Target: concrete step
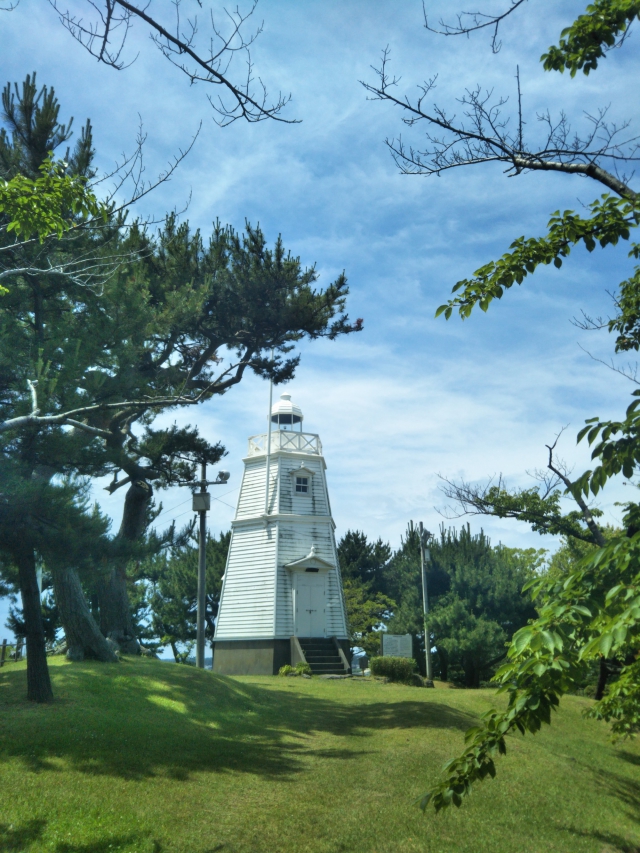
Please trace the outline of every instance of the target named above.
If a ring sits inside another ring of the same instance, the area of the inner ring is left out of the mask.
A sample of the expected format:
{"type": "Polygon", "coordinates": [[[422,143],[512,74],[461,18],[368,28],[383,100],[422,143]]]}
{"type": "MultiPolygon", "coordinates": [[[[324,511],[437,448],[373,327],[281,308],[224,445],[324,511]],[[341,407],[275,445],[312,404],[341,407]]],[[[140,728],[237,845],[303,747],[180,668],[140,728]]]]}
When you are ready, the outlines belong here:
{"type": "Polygon", "coordinates": [[[335,644],[333,638],[298,638],[306,660],[310,666],[313,673],[317,675],[343,675],[345,672],[343,663],[335,644]]]}
{"type": "Polygon", "coordinates": [[[337,649],[334,644],[300,644],[303,649],[311,651],[320,651],[320,650],[333,653],[337,653],[337,649]]]}
{"type": "Polygon", "coordinates": [[[343,666],[314,666],[310,664],[313,674],[344,674],[345,671],[343,666]]]}

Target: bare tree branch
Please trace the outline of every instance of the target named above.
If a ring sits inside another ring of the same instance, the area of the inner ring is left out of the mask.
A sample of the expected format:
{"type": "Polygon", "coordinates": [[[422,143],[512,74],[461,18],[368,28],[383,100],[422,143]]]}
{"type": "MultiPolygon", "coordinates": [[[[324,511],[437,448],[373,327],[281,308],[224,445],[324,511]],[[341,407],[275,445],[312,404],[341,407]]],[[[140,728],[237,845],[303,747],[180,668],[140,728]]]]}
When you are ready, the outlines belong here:
{"type": "Polygon", "coordinates": [[[632,365],[630,362],[627,369],[620,367],[614,363],[613,358],[608,362],[595,356],[580,344],[578,345],[590,358],[622,376],[637,385],[640,385],[640,381],[638,378],[638,364],[632,365]]]}
{"type": "Polygon", "coordinates": [[[599,109],[595,114],[585,113],[586,131],[578,135],[563,112],[555,121],[548,112],[536,115],[537,125],[544,130],[543,139],[535,146],[530,146],[525,137],[520,74],[516,74],[518,103],[516,130],[510,130],[511,117],[505,113],[508,98],[494,96],[493,91],[483,91],[479,86],[466,92],[458,102],[462,109],[461,115],[451,114],[436,104],[427,110],[426,101],[436,87],[437,76],[418,86],[418,96],[413,100],[396,92],[400,79],[390,75],[388,68],[390,54],[387,47],[383,52],[380,67],[372,67],[378,79],[375,84],[360,81],[373,100],[385,100],[403,110],[403,124],[411,129],[422,123],[427,124],[427,147],[419,149],[405,143],[401,137],[385,140],[399,169],[403,174],[437,175],[449,169],[489,162],[500,162],[506,165],[506,173],[511,176],[528,171],[549,171],[575,174],[593,179],[621,197],[636,199],[638,195],[629,185],[634,173],[620,175],[619,168],[640,161],[640,136],[628,134],[629,120],[619,124],[608,119],[609,107],[599,109]]]}
{"type": "Polygon", "coordinates": [[[548,467],[564,484],[566,488],[580,508],[585,521],[591,533],[596,544],[603,548],[606,544],[606,541],[589,508],[583,498],[580,490],[575,488],[572,482],[560,468],[554,463],[553,452],[561,435],[564,430],[561,430],[556,439],[552,445],[546,445],[549,452],[548,467]]]}
{"type": "Polygon", "coordinates": [[[448,24],[441,18],[438,23],[439,29],[429,26],[425,4],[423,0],[424,27],[429,31],[444,36],[466,35],[482,29],[489,28],[493,30],[491,43],[492,53],[498,53],[502,44],[498,39],[499,28],[502,22],[527,0],[511,0],[511,5],[503,13],[496,15],[491,15],[481,12],[463,12],[457,15],[457,24],[448,24]]]}
{"type": "Polygon", "coordinates": [[[218,117],[218,124],[225,126],[240,118],[252,123],[270,119],[295,124],[297,120],[283,118],[280,113],[292,97],[281,93],[271,101],[263,81],[254,77],[250,48],[264,26],[259,25],[253,34],[245,38],[243,28],[255,11],[257,0],[253,2],[247,13],[242,13],[237,6],[233,11],[224,10],[230,26],[227,34],[223,33],[210,12],[210,26],[213,34],[206,48],[198,46],[196,42],[199,27],[197,14],[181,20],[180,10],[183,0],[174,0],[175,16],[174,27],[170,28],[149,12],[150,2],[141,7],[128,0],[86,0],[85,4],[93,11],[94,19],[87,21],[81,16],[64,7],[61,0],[48,0],[59,16],[61,22],[74,38],[99,61],[117,70],[122,70],[134,62],[137,56],[127,63],[123,58],[123,52],[134,21],[138,20],[149,26],[151,39],[164,57],[185,74],[191,83],[202,82],[222,87],[229,99],[208,97],[218,117]],[[232,82],[228,75],[230,64],[238,52],[245,55],[247,74],[241,82],[232,82]]]}
{"type": "Polygon", "coordinates": [[[518,520],[530,524],[533,530],[540,533],[562,535],[599,545],[604,544],[604,537],[593,516],[600,510],[591,510],[571,481],[567,467],[563,462],[553,458],[557,443],[565,428],[557,434],[553,445],[546,445],[549,452],[547,470],[533,472],[532,476],[539,481],[540,486],[526,489],[508,490],[501,476],[490,478],[485,484],[457,483],[440,476],[444,484],[440,490],[461,509],[456,511],[450,506],[440,513],[447,518],[458,518],[465,515],[487,515],[518,520]],[[562,512],[560,505],[561,492],[558,487],[562,484],[577,504],[580,511],[562,512]]]}

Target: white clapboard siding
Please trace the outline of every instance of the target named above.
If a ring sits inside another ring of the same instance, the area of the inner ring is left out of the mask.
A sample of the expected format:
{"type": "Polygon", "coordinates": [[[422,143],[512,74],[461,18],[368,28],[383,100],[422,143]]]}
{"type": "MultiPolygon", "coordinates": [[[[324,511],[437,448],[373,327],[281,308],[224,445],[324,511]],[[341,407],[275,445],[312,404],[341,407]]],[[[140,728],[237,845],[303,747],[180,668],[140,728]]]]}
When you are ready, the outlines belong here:
{"type": "Polygon", "coordinates": [[[277,574],[276,624],[275,635],[279,638],[285,638],[293,636],[295,632],[294,626],[293,609],[292,578],[290,573],[279,563],[277,574]]]}
{"type": "Polygon", "coordinates": [[[275,590],[275,579],[274,568],[276,545],[276,531],[259,523],[234,528],[226,569],[216,630],[216,639],[269,638],[273,636],[273,605],[275,590]]]}
{"type": "MultiPolygon", "coordinates": [[[[237,509],[236,518],[254,517],[264,512],[265,504],[265,457],[250,461],[246,466],[241,486],[237,509]]],[[[277,461],[272,460],[270,467],[270,480],[269,511],[274,512],[276,508],[278,475],[277,470],[277,461]]]]}
{"type": "Polygon", "coordinates": [[[280,492],[279,512],[284,513],[291,513],[303,515],[330,515],[322,460],[319,456],[311,460],[290,457],[281,459],[280,492]],[[295,489],[295,472],[302,465],[314,474],[310,479],[311,490],[308,495],[296,494],[295,489]]]}
{"type": "Polygon", "coordinates": [[[265,516],[266,436],[256,436],[251,439],[238,501],[215,633],[216,640],[269,639],[286,639],[294,634],[293,591],[293,571],[285,566],[305,558],[312,552],[331,567],[326,573],[326,607],[325,636],[349,637],[331,512],[321,446],[317,436],[302,434],[299,444],[275,436],[269,467],[269,510],[265,516]],[[295,494],[295,471],[302,466],[314,475],[310,477],[311,493],[307,495],[295,494]]]}

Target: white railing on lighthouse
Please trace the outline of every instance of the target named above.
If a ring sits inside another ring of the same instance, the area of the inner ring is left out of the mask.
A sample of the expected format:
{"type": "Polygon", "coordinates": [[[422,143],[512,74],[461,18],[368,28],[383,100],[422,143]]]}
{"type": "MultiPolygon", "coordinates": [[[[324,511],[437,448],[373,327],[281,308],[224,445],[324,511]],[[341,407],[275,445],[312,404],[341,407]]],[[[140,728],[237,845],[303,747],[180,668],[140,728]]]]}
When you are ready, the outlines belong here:
{"type": "MultiPolygon", "coordinates": [[[[279,450],[293,452],[318,455],[322,455],[322,445],[318,435],[290,431],[277,430],[271,433],[271,454],[279,450]]],[[[266,433],[249,438],[248,456],[266,454],[268,437],[266,433]]]]}

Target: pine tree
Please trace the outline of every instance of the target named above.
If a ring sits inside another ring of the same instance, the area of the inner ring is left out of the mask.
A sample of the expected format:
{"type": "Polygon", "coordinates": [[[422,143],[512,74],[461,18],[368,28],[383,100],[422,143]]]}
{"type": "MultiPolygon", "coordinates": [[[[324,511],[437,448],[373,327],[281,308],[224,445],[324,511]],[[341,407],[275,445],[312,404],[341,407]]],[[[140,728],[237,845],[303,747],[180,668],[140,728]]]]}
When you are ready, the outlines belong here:
{"type": "MultiPolygon", "coordinates": [[[[105,221],[90,223],[70,236],[51,235],[42,243],[13,243],[5,228],[1,238],[17,272],[9,293],[0,301],[0,428],[5,456],[15,461],[25,455],[41,460],[39,447],[56,446],[47,459],[48,476],[98,476],[113,472],[112,490],[128,486],[122,522],[106,571],[96,566],[103,632],[130,651],[138,650],[127,589],[126,566],[145,535],[154,486],[162,487],[192,476],[198,461],[216,462],[223,453],[222,445],[205,442],[192,428],[154,430],[151,423],[164,409],[197,404],[229,390],[249,371],[278,382],[292,378],[300,358],[289,354],[300,338],[333,337],[361,329],[361,320],[351,326],[344,311],[347,289],[344,274],[322,291],[315,287],[317,273],[286,252],[280,238],[270,250],[261,231],[248,225],[243,235],[217,223],[207,247],[199,234],[170,216],[157,237],[136,226],[127,228],[122,217],[113,215],[105,221]],[[65,266],[56,262],[61,256],[70,260],[65,266]]],[[[1,137],[0,163],[6,177],[21,173],[32,176],[52,150],[69,139],[70,125],[58,124],[59,106],[51,89],[37,91],[34,78],[28,78],[21,91],[5,88],[4,105],[10,131],[1,137]]],[[[59,608],[64,622],[66,612],[83,613],[83,643],[73,644],[75,654],[94,653],[102,638],[84,599],[81,585],[70,578],[61,596],[76,604],[59,608]]],[[[87,124],[73,153],[67,155],[69,172],[90,176],[93,156],[91,125],[87,124]]],[[[103,644],[106,659],[114,654],[103,644]]]]}
{"type": "MultiPolygon", "coordinates": [[[[482,680],[488,679],[506,653],[505,644],[512,634],[535,616],[535,610],[529,598],[521,592],[526,583],[536,576],[543,564],[543,551],[513,549],[502,546],[493,547],[483,531],[473,535],[468,525],[460,530],[441,528],[439,537],[430,542],[427,574],[429,589],[430,614],[428,624],[430,646],[436,649],[434,664],[436,672],[442,680],[452,680],[470,687],[479,687],[482,680]]],[[[389,623],[390,632],[415,634],[418,662],[424,661],[424,625],[418,528],[411,522],[399,548],[385,567],[386,588],[399,604],[389,623]]]]}
{"type": "MultiPolygon", "coordinates": [[[[188,658],[196,638],[198,546],[190,542],[143,562],[137,567],[136,576],[146,586],[150,620],[148,633],[158,639],[161,646],[170,646],[177,663],[188,658]]],[[[214,633],[231,534],[227,532],[216,536],[208,535],[206,546],[206,585],[205,640],[213,644],[214,633]]]]}
{"type": "MultiPolygon", "coordinates": [[[[7,566],[16,566],[22,602],[22,617],[27,643],[28,698],[37,701],[50,701],[52,694],[46,661],[45,639],[35,559],[44,559],[53,572],[76,555],[78,563],[105,534],[105,524],[99,517],[87,516],[80,486],[74,484],[73,476],[95,468],[89,462],[92,452],[90,439],[59,430],[43,432],[33,427],[14,433],[2,433],[0,524],[0,544],[7,566]],[[63,486],[53,478],[68,475],[72,477],[63,486]]],[[[11,290],[0,298],[0,414],[3,419],[21,409],[39,384],[46,400],[47,389],[64,383],[64,361],[74,357],[75,342],[65,340],[64,327],[70,304],[66,294],[67,283],[55,275],[15,276],[11,290]],[[53,308],[48,313],[43,310],[46,301],[53,308]]],[[[34,180],[52,151],[69,139],[71,126],[58,123],[59,108],[53,91],[44,87],[38,92],[34,75],[27,77],[21,92],[7,85],[1,97],[10,134],[0,129],[0,178],[10,181],[20,174],[34,180]]],[[[66,251],[54,235],[43,243],[19,241],[4,227],[0,229],[3,263],[21,268],[41,267],[42,254],[66,251]]],[[[92,151],[91,128],[87,124],[72,154],[67,152],[69,174],[88,178],[92,151]]],[[[6,212],[0,225],[7,225],[6,212]]]]}

